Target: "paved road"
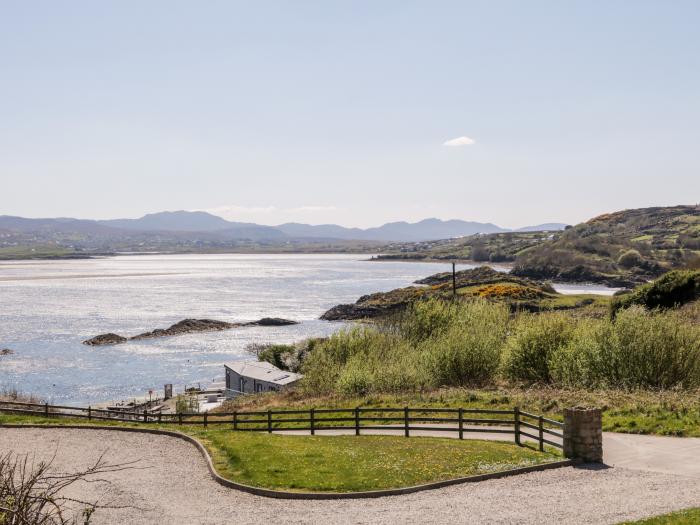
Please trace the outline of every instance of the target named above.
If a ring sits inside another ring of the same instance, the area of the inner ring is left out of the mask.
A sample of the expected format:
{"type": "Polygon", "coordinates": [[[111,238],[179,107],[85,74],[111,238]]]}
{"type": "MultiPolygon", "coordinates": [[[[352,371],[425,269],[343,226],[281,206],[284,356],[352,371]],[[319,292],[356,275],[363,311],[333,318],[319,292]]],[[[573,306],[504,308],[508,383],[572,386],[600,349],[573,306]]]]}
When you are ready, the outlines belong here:
{"type": "Polygon", "coordinates": [[[700,479],[700,438],[686,438],[604,433],[603,438],[605,463],[614,467],[621,467],[651,472],[666,473],[700,479]]]}
{"type": "MultiPolygon", "coordinates": [[[[413,524],[429,525],[436,524],[612,524],[700,505],[700,479],[651,471],[634,470],[626,468],[567,468],[433,490],[409,495],[368,500],[316,501],[295,501],[267,499],[224,488],[210,478],[202,457],[192,444],[171,437],[102,430],[49,429],[6,429],[0,429],[0,450],[31,454],[37,459],[56,456],[54,466],[60,471],[72,471],[88,465],[104,452],[107,461],[118,462],[137,460],[143,469],[111,473],[106,476],[107,482],[85,484],[72,494],[89,499],[100,497],[117,505],[130,505],[126,508],[101,510],[94,517],[94,525],[154,524],[215,525],[232,523],[413,524]]],[[[669,441],[670,448],[698,461],[698,449],[679,447],[677,441],[669,441]]]]}

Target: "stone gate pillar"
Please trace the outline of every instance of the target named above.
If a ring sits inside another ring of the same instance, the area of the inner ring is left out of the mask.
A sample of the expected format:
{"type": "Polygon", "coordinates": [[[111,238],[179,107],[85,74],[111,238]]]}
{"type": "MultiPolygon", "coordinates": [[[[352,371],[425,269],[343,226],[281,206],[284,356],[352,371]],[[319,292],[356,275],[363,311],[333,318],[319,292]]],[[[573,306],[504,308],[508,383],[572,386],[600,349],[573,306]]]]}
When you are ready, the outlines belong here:
{"type": "Polygon", "coordinates": [[[602,417],[601,410],[597,408],[573,407],[564,410],[564,417],[563,448],[565,457],[572,459],[578,459],[588,462],[603,462],[602,435],[602,417]]]}

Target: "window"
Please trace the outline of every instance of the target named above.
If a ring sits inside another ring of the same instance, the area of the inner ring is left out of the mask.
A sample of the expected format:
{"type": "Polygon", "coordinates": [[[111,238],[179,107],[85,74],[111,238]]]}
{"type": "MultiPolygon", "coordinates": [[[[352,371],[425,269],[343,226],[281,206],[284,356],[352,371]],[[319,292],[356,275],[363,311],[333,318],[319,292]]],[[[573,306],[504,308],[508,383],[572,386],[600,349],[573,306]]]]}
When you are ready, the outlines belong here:
{"type": "Polygon", "coordinates": [[[256,392],[262,392],[263,390],[263,385],[259,383],[257,383],[256,386],[256,392]]]}

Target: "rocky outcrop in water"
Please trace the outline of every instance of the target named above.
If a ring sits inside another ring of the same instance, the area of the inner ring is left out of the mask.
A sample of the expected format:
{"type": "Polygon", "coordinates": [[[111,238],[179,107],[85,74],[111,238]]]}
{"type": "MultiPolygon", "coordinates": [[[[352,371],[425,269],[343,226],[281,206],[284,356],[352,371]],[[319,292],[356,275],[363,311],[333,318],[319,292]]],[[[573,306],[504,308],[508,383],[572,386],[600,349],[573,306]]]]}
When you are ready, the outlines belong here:
{"type": "Polygon", "coordinates": [[[152,331],[143,333],[129,338],[131,340],[136,340],[163,337],[199,332],[212,331],[219,331],[229,329],[239,325],[222,321],[206,319],[185,319],[165,329],[156,329],[152,331]]]}
{"type": "Polygon", "coordinates": [[[2,349],[0,349],[0,356],[10,355],[14,354],[14,351],[10,349],[6,348],[2,349]]]}
{"type": "Polygon", "coordinates": [[[393,312],[403,307],[403,304],[394,304],[382,306],[374,305],[366,305],[359,302],[352,304],[341,304],[334,307],[323,314],[319,319],[328,321],[349,320],[356,320],[379,317],[393,312]]]}
{"type": "Polygon", "coordinates": [[[255,325],[260,326],[285,326],[298,324],[298,322],[281,318],[272,318],[266,317],[256,321],[244,324],[244,326],[251,326],[255,325]]]}
{"type": "Polygon", "coordinates": [[[167,328],[163,329],[157,329],[130,337],[126,337],[111,333],[99,335],[83,342],[83,344],[94,346],[110,345],[123,343],[132,340],[139,340],[180,335],[199,332],[218,331],[239,327],[252,326],[283,326],[299,324],[295,321],[279,318],[266,318],[256,321],[244,323],[231,323],[222,321],[207,319],[186,319],[174,324],[167,328]]]}
{"type": "Polygon", "coordinates": [[[127,341],[127,338],[113,333],[105,333],[92,338],[82,342],[82,343],[91,346],[95,346],[110,345],[119,344],[127,341]]]}

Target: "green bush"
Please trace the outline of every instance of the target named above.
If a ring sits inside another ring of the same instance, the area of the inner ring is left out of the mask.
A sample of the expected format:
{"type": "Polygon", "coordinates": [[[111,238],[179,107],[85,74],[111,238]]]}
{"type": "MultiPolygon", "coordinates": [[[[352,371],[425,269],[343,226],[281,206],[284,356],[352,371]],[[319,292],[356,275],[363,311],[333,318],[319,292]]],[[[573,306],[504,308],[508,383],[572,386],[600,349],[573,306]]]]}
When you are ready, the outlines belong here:
{"type": "Polygon", "coordinates": [[[615,320],[589,320],[579,322],[568,344],[559,351],[552,370],[552,379],[560,385],[590,388],[604,387],[633,389],[638,388],[666,389],[671,388],[694,388],[700,386],[700,329],[674,313],[650,312],[638,306],[634,306],[620,313],[615,320]]]}
{"type": "Polygon", "coordinates": [[[487,301],[475,301],[459,305],[455,323],[449,329],[441,331],[438,336],[424,342],[421,346],[422,362],[432,386],[448,386],[483,385],[494,381],[497,373],[509,323],[509,311],[506,305],[488,303],[487,301]]]}
{"type": "Polygon", "coordinates": [[[307,393],[318,395],[335,394],[354,396],[381,393],[396,393],[431,387],[454,386],[485,386],[504,380],[587,388],[663,389],[700,387],[700,327],[697,323],[698,309],[675,311],[646,310],[640,306],[634,306],[620,312],[616,318],[580,319],[567,312],[524,313],[512,320],[507,306],[483,300],[465,301],[431,300],[417,303],[402,316],[387,323],[342,330],[326,340],[319,341],[303,363],[301,388],[307,393]]]}
{"type": "Polygon", "coordinates": [[[285,357],[289,356],[294,354],[296,349],[294,345],[272,344],[262,349],[258,355],[258,359],[269,363],[283,370],[287,370],[289,369],[285,361],[285,357]]]}
{"type": "Polygon", "coordinates": [[[684,304],[690,301],[700,298],[700,271],[684,270],[676,270],[667,273],[653,282],[637,287],[632,293],[614,298],[611,307],[613,316],[619,311],[634,305],[640,305],[649,309],[658,308],[669,308],[684,304]]]}
{"type": "Polygon", "coordinates": [[[640,266],[644,261],[640,253],[635,249],[631,249],[623,252],[618,258],[617,263],[621,266],[625,268],[631,268],[635,266],[640,266]]]}
{"type": "Polygon", "coordinates": [[[605,365],[600,367],[602,376],[599,382],[611,386],[621,386],[627,388],[664,388],[700,386],[700,331],[697,326],[688,325],[674,314],[664,314],[657,312],[648,312],[637,305],[619,314],[614,322],[609,323],[606,330],[599,339],[599,360],[605,365]]]}
{"type": "Polygon", "coordinates": [[[459,319],[465,310],[464,303],[432,298],[414,303],[402,314],[395,318],[388,320],[381,328],[386,331],[390,331],[406,339],[415,345],[427,340],[438,336],[460,323],[459,319]]]}
{"type": "Polygon", "coordinates": [[[557,354],[570,340],[574,328],[570,318],[564,314],[546,313],[548,314],[522,314],[515,325],[515,330],[508,339],[504,359],[503,368],[505,376],[514,380],[532,383],[551,383],[550,361],[557,358],[557,354]]]}
{"type": "Polygon", "coordinates": [[[604,336],[605,327],[610,323],[606,320],[590,319],[582,319],[576,323],[569,335],[568,341],[551,354],[549,361],[549,370],[552,382],[561,386],[574,387],[590,387],[599,386],[602,377],[605,377],[607,365],[601,358],[599,350],[601,340],[604,336]]]}

